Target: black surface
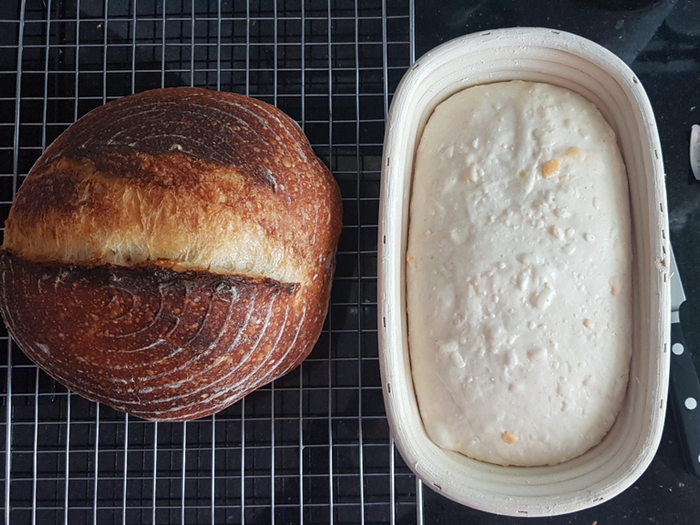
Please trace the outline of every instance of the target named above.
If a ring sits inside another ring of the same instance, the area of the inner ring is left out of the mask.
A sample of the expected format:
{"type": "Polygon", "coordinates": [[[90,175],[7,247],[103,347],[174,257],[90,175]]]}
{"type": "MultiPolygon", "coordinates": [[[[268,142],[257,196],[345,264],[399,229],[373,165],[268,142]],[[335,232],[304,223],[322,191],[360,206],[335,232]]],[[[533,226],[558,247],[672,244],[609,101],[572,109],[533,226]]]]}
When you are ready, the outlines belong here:
{"type": "MultiPolygon", "coordinates": [[[[616,2],[563,0],[526,2],[505,0],[469,2],[450,0],[437,7],[431,2],[419,2],[416,7],[416,57],[420,56],[433,47],[460,35],[501,27],[530,26],[555,28],[584,36],[604,46],[619,56],[635,71],[647,91],[657,120],[666,170],[671,239],[688,300],[681,309],[686,341],[693,354],[696,367],[700,364],[700,272],[695,271],[700,263],[700,183],[693,178],[688,159],[689,138],[692,124],[700,123],[700,3],[693,0],[661,1],[628,0],[616,2]]],[[[491,515],[461,506],[426,488],[424,513],[426,525],[456,523],[483,524],[547,523],[554,524],[645,524],[650,523],[687,525],[700,523],[700,480],[689,473],[684,462],[673,413],[669,409],[660,448],[650,467],[634,485],[616,498],[597,507],[573,514],[549,518],[518,519],[491,515]]]]}
{"type": "Polygon", "coordinates": [[[700,398],[700,383],[692,359],[691,353],[686,350],[686,343],[680,323],[672,323],[671,330],[671,349],[670,402],[677,423],[678,437],[684,456],[688,470],[700,478],[700,420],[700,412],[697,408],[697,403],[700,398]],[[695,406],[687,405],[687,400],[695,400],[695,406]]]}

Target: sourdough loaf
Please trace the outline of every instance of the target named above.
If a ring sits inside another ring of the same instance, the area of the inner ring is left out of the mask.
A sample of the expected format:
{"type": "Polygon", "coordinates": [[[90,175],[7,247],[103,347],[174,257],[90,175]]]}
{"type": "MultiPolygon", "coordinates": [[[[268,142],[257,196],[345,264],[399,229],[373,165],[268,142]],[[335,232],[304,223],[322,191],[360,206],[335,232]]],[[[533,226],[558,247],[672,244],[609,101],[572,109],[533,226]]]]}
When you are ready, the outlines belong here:
{"type": "Polygon", "coordinates": [[[214,413],[299,365],[318,339],[326,314],[341,224],[341,199],[336,181],[312,150],[300,127],[272,105],[240,95],[193,88],[173,88],[148,91],[111,102],[88,113],[57,138],[36,162],[18,192],[7,221],[0,259],[0,307],[10,334],[29,357],[62,384],[85,397],[142,418],[154,420],[187,420],[214,413]]]}

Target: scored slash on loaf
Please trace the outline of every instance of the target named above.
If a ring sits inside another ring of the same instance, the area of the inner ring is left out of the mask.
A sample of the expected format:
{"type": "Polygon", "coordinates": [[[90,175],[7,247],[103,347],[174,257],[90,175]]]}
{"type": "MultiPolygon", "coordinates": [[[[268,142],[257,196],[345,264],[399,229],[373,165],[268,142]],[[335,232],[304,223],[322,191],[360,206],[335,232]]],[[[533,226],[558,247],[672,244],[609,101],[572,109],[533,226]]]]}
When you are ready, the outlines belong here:
{"type": "Polygon", "coordinates": [[[39,158],[18,193],[8,217],[0,260],[0,307],[10,334],[33,361],[72,391],[136,416],[153,420],[187,420],[214,413],[297,366],[308,355],[319,336],[327,310],[342,216],[340,192],[334,178],[314,153],[299,126],[276,107],[248,97],[193,88],[169,88],[132,95],[97,108],[69,127],[39,158]]]}

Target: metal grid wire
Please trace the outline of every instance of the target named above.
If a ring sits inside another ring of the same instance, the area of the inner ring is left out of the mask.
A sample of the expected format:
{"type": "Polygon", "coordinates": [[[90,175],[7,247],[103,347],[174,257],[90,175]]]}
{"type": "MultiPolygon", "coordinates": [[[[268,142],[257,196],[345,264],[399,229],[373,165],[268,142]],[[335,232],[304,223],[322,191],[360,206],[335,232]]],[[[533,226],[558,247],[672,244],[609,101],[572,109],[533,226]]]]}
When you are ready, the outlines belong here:
{"type": "Polygon", "coordinates": [[[118,97],[152,88],[174,86],[197,86],[242,93],[273,103],[301,124],[317,153],[337,177],[343,197],[344,223],[330,310],[321,338],[310,357],[295,371],[214,416],[187,423],[155,423],[143,421],[87,401],[53,381],[26,358],[2,327],[0,359],[0,466],[0,498],[4,523],[325,523],[422,523],[421,487],[394,448],[384,412],[377,355],[376,312],[376,246],[381,153],[385,119],[392,92],[413,58],[413,0],[105,0],[3,0],[0,16],[0,219],[4,222],[16,190],[38,156],[67,126],[91,109],[118,97]]]}

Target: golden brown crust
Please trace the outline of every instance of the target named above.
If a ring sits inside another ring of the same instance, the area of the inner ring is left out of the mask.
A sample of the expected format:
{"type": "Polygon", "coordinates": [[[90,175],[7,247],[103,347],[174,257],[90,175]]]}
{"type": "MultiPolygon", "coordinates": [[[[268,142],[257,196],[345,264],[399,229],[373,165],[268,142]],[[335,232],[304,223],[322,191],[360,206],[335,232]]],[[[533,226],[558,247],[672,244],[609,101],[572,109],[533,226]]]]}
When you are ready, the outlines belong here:
{"type": "Polygon", "coordinates": [[[227,274],[247,273],[288,282],[314,278],[309,272],[340,230],[340,194],[332,175],[316,157],[299,127],[274,106],[240,95],[190,88],[171,88],[145,92],[106,104],[87,114],[56,139],[35,164],[17,195],[7,221],[3,247],[30,260],[120,264],[127,265],[148,261],[175,260],[185,268],[207,268],[227,274]]]}
{"type": "Polygon", "coordinates": [[[315,297],[299,307],[298,286],[269,280],[217,275],[209,272],[179,272],[158,268],[128,268],[106,265],[92,267],[32,262],[14,256],[3,250],[0,254],[0,273],[5,284],[1,300],[8,330],[29,357],[68,388],[86,397],[142,418],[176,420],[205,416],[224,408],[253,389],[274,379],[297,365],[317,338],[323,307],[315,297]]]}
{"type": "Polygon", "coordinates": [[[309,354],[319,335],[327,310],[341,224],[340,192],[330,172],[316,157],[297,124],[273,106],[239,95],[189,88],[152,90],[113,102],[90,112],[59,137],[37,161],[18,193],[8,218],[0,260],[0,306],[9,331],[29,357],[62,383],[86,397],[149,420],[185,420],[214,413],[294,367],[309,354]]]}

